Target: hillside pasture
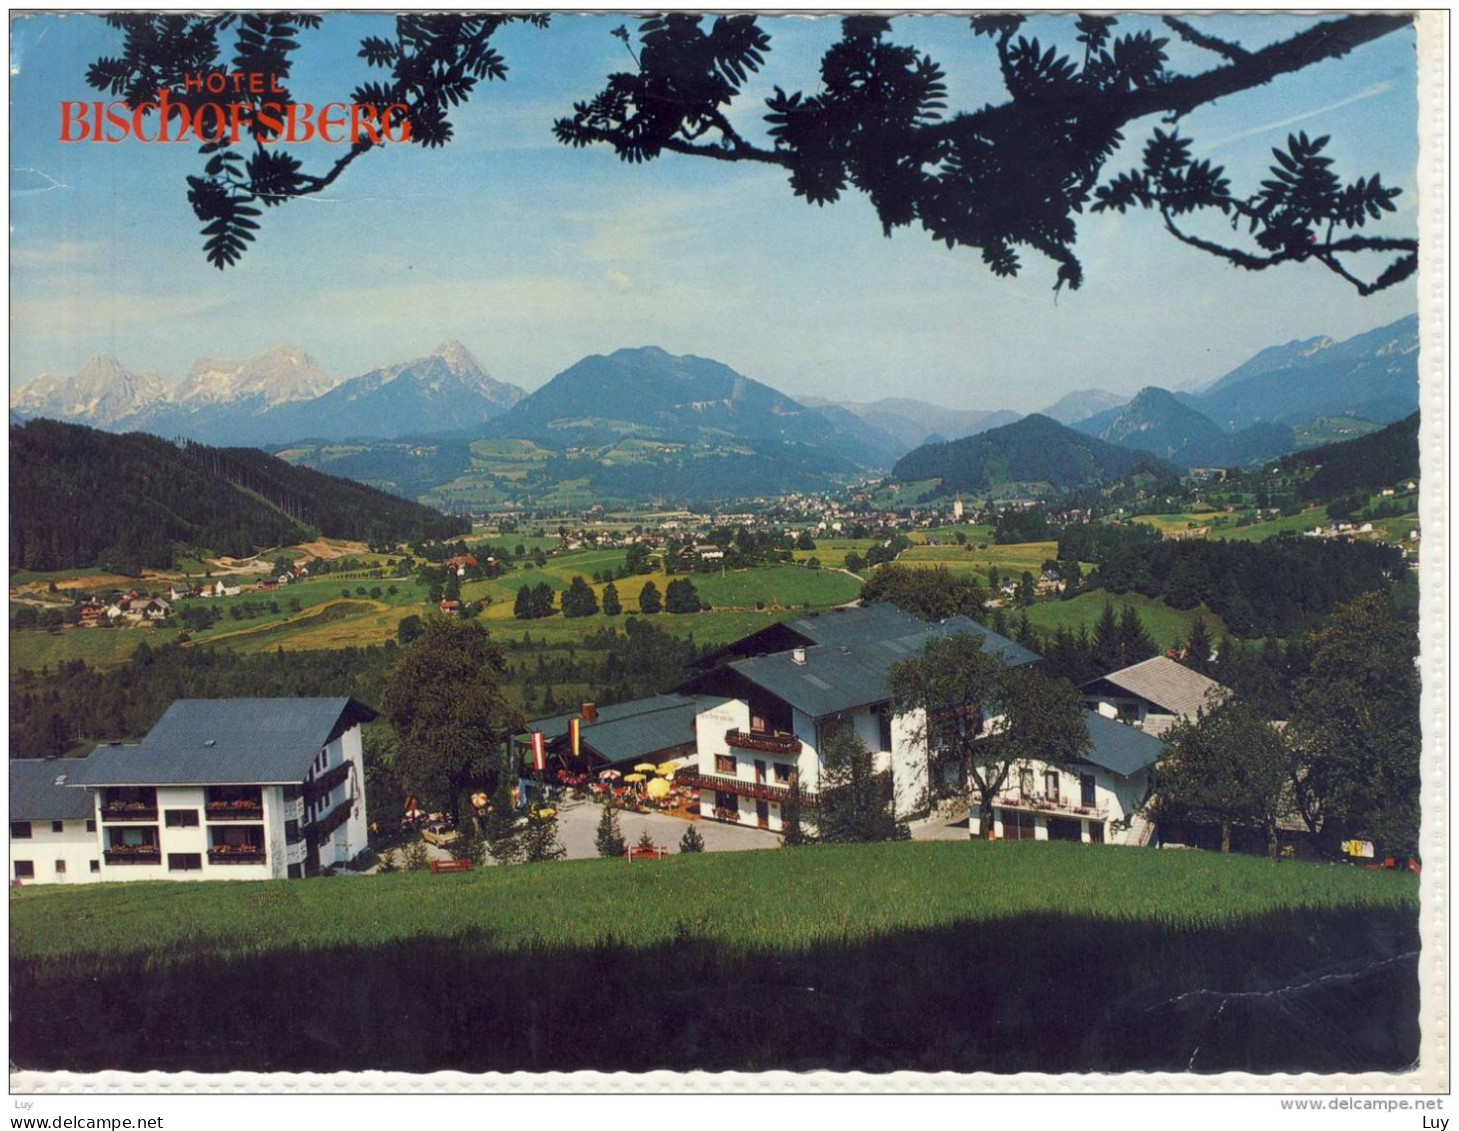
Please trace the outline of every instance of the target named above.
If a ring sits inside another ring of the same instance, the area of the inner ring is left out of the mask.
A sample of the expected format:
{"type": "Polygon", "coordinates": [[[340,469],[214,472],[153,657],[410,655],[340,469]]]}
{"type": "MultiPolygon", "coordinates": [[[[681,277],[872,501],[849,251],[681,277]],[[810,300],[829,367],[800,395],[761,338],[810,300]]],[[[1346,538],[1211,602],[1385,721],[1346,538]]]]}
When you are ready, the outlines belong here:
{"type": "Polygon", "coordinates": [[[122,884],[11,891],[11,1060],[16,1067],[42,1070],[295,1071],[733,1070],[1116,1071],[1402,1071],[1418,1055],[1417,878],[1408,874],[1210,854],[1052,844],[961,842],[837,846],[695,855],[639,866],[598,859],[435,876],[427,873],[260,883],[122,884]]]}
{"type": "MultiPolygon", "coordinates": [[[[1190,610],[1176,610],[1161,600],[1136,593],[1112,594],[1102,589],[1081,594],[1069,600],[1038,601],[1026,610],[1030,623],[1042,633],[1052,633],[1062,626],[1075,633],[1083,626],[1092,631],[1101,616],[1107,600],[1113,603],[1117,616],[1127,604],[1136,610],[1145,628],[1158,648],[1165,649],[1176,639],[1187,640],[1197,615],[1203,617],[1211,637],[1219,640],[1227,631],[1224,621],[1204,605],[1190,610]]],[[[1014,616],[1017,610],[1009,609],[1008,614],[1014,616]]]]}

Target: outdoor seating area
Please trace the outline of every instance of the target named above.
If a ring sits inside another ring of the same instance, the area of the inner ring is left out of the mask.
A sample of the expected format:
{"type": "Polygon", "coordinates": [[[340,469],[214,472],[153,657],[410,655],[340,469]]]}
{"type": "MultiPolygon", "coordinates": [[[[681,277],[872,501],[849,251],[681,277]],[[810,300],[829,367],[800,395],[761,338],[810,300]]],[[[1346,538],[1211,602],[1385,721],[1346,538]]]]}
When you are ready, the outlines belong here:
{"type": "Polygon", "coordinates": [[[615,806],[631,812],[657,812],[688,818],[698,817],[700,792],[696,786],[676,783],[675,778],[681,762],[675,760],[655,765],[647,762],[636,764],[630,773],[614,769],[600,770],[596,781],[587,782],[587,793],[593,800],[615,806]]]}

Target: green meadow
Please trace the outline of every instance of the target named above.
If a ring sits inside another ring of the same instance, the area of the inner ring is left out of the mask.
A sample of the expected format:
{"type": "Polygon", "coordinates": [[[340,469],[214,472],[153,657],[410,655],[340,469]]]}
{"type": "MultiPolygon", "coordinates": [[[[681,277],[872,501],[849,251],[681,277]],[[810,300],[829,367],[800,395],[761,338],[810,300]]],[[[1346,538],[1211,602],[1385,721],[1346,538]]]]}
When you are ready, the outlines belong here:
{"type": "Polygon", "coordinates": [[[12,890],[10,916],[12,1063],[40,1069],[467,1070],[766,1068],[1102,1071],[1126,1069],[1355,1070],[1401,1066],[1417,1052],[1416,878],[1406,874],[1194,852],[968,841],[834,846],[671,857],[664,862],[582,861],[437,875],[413,873],[269,883],[125,884],[12,890]],[[1340,971],[1352,977],[1309,1001],[1299,986],[1340,971]],[[1332,1008],[1366,1020],[1322,1036],[1332,1008]]]}

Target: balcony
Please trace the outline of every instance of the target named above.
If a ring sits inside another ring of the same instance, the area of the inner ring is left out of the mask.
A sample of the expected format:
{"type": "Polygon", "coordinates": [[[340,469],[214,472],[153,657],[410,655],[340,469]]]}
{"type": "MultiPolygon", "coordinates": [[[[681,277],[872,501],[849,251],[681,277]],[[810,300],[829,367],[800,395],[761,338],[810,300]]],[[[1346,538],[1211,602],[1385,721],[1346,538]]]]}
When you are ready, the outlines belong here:
{"type": "Polygon", "coordinates": [[[247,845],[237,846],[219,845],[209,849],[208,856],[210,864],[223,865],[258,865],[266,863],[266,853],[264,847],[247,845]]]}
{"type": "Polygon", "coordinates": [[[103,855],[106,862],[111,865],[159,865],[161,861],[161,854],[157,845],[140,845],[136,846],[116,846],[104,850],[103,855]]]}
{"type": "Polygon", "coordinates": [[[798,756],[802,749],[802,743],[795,735],[782,732],[755,731],[732,728],[725,733],[725,743],[732,748],[789,756],[798,756]]]}
{"type": "MultiPolygon", "coordinates": [[[[702,774],[695,771],[685,769],[675,772],[675,784],[732,793],[757,800],[785,804],[790,800],[791,789],[787,786],[778,786],[713,775],[702,774]]],[[[801,806],[815,809],[820,806],[819,794],[803,790],[800,794],[801,806]]]]}
{"type": "Polygon", "coordinates": [[[338,805],[325,816],[305,828],[305,838],[314,843],[323,841],[352,816],[355,801],[352,797],[338,805]]]}
{"type": "Polygon", "coordinates": [[[314,799],[325,795],[331,790],[349,778],[353,765],[351,761],[345,761],[320,775],[311,782],[304,783],[303,796],[304,800],[312,803],[314,799]]]}
{"type": "Polygon", "coordinates": [[[995,803],[997,807],[1011,810],[1044,814],[1051,816],[1102,821],[1109,817],[1109,809],[1107,805],[1086,806],[1077,804],[1067,797],[1053,798],[1043,794],[1025,796],[1017,792],[1002,794],[995,803]]]}
{"type": "Polygon", "coordinates": [[[142,802],[114,802],[103,806],[101,813],[103,823],[147,822],[156,822],[158,818],[158,809],[155,804],[149,805],[142,802]]]}
{"type": "Polygon", "coordinates": [[[735,822],[740,822],[740,812],[738,808],[732,808],[717,807],[713,809],[713,816],[716,820],[735,822]]]}
{"type": "Polygon", "coordinates": [[[264,818],[262,802],[247,800],[237,800],[235,801],[209,801],[206,807],[206,819],[210,822],[243,820],[261,822],[264,818]]]}

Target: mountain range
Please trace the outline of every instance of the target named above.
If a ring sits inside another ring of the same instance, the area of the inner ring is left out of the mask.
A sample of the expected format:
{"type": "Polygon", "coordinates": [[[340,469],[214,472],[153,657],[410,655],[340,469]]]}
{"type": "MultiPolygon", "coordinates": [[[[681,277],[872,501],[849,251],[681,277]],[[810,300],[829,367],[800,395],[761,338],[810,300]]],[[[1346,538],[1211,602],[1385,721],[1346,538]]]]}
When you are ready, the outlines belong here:
{"type": "MultiPolygon", "coordinates": [[[[75,377],[43,375],[11,395],[11,421],[49,417],[118,432],[141,431],[205,442],[313,452],[348,440],[362,480],[415,496],[449,481],[474,459],[465,444],[479,440],[531,442],[553,460],[546,470],[634,495],[670,496],[691,481],[716,493],[812,489],[856,473],[901,466],[925,447],[996,431],[1020,419],[1007,410],[956,410],[906,397],[865,403],[796,399],[714,360],[647,346],[585,357],[531,393],[493,378],[464,346],[449,341],[424,358],[382,366],[338,382],[304,351],[284,345],[244,360],[200,360],[174,388],[155,374],[134,372],[113,358],[94,358],[75,377]],[[399,448],[425,439],[456,446],[430,470],[399,448]],[[758,488],[724,481],[731,471],[758,488]]],[[[1174,392],[1150,384],[1131,400],[1098,388],[1068,393],[1039,416],[1048,424],[1070,425],[1085,436],[1157,457],[1179,467],[1241,464],[1282,454],[1299,446],[1294,428],[1340,416],[1382,424],[1404,417],[1418,406],[1418,323],[1411,317],[1343,341],[1321,336],[1271,347],[1196,392],[1174,392]]]]}
{"type": "Polygon", "coordinates": [[[279,346],[244,360],[199,359],[175,388],[151,373],[135,373],[110,356],[92,359],[76,377],[42,375],[11,397],[12,420],[46,417],[118,432],[142,431],[210,443],[261,445],[284,443],[305,437],[378,439],[474,430],[526,396],[520,387],[492,379],[461,343],[450,340],[425,357],[380,368],[343,382],[332,380],[315,359],[297,347],[279,346]]]}

